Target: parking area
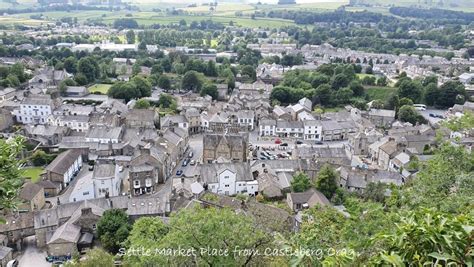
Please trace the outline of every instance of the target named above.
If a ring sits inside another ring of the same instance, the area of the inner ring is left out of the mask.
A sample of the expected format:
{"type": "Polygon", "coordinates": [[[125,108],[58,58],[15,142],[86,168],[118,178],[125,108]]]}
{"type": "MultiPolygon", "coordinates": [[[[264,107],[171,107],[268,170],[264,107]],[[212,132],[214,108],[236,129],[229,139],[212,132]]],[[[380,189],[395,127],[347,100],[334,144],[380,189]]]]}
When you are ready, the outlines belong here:
{"type": "Polygon", "coordinates": [[[419,113],[432,125],[437,124],[442,121],[446,118],[446,110],[430,109],[425,109],[427,110],[419,111],[419,113]]]}
{"type": "Polygon", "coordinates": [[[198,170],[198,164],[200,164],[202,159],[203,147],[203,135],[192,135],[189,140],[189,146],[184,156],[178,164],[174,174],[177,176],[194,177],[194,176],[198,170]],[[190,155],[192,152],[192,156],[190,155]]]}

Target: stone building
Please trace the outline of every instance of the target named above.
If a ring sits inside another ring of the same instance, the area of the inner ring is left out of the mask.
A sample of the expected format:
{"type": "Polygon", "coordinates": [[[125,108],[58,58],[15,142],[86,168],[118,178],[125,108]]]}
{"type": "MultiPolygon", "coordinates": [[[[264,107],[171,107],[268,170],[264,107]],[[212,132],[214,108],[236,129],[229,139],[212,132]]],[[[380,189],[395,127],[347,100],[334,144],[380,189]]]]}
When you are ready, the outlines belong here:
{"type": "Polygon", "coordinates": [[[203,163],[211,163],[215,161],[222,161],[243,162],[247,161],[248,135],[232,134],[205,134],[203,140],[203,163]]]}
{"type": "Polygon", "coordinates": [[[29,182],[25,184],[24,184],[20,192],[19,197],[23,202],[19,207],[20,209],[24,209],[29,211],[38,210],[43,208],[45,204],[45,200],[44,189],[40,185],[33,183],[29,182]]]}

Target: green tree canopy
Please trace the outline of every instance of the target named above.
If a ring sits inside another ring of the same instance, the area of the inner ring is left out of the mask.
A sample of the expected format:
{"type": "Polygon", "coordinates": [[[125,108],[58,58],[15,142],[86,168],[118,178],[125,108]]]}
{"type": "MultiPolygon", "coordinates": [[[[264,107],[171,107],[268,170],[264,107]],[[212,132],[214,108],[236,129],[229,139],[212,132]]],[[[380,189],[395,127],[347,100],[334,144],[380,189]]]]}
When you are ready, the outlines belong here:
{"type": "Polygon", "coordinates": [[[300,172],[293,176],[293,180],[291,182],[291,188],[293,192],[303,192],[311,188],[311,182],[309,178],[305,173],[301,172],[300,172]]]}
{"type": "Polygon", "coordinates": [[[338,188],[337,179],[338,181],[338,175],[334,169],[329,165],[325,164],[321,169],[318,174],[315,186],[318,190],[322,193],[329,199],[330,199],[335,195],[336,191],[338,188]]]}
{"type": "Polygon", "coordinates": [[[97,233],[100,240],[104,248],[108,251],[114,253],[118,252],[127,238],[129,234],[130,228],[128,221],[128,216],[123,210],[119,209],[111,209],[105,211],[102,216],[97,225],[97,233]]]}

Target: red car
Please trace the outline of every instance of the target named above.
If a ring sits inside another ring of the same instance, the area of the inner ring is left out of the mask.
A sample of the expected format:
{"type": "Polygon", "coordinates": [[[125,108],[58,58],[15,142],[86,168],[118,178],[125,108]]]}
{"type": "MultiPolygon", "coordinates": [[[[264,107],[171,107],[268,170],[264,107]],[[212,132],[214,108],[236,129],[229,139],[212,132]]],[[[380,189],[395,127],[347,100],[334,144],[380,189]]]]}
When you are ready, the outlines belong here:
{"type": "Polygon", "coordinates": [[[276,139],[275,142],[275,144],[280,144],[283,142],[279,139],[276,139]]]}

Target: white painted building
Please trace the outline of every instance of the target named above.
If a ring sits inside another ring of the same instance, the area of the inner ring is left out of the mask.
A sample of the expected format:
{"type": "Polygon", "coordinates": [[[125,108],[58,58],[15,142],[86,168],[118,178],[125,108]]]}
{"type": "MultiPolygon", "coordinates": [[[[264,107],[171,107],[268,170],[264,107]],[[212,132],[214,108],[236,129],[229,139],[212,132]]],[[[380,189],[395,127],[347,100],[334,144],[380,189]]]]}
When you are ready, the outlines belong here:
{"type": "Polygon", "coordinates": [[[69,202],[83,201],[84,200],[91,199],[95,198],[94,193],[94,186],[92,180],[92,173],[88,173],[84,176],[79,178],[77,182],[75,183],[74,188],[73,188],[69,197],[69,202]]]}
{"type": "Polygon", "coordinates": [[[275,136],[276,134],[276,120],[262,120],[261,122],[260,120],[259,131],[259,136],[275,136]]]}
{"type": "Polygon", "coordinates": [[[24,99],[20,105],[20,109],[14,111],[16,118],[17,122],[25,124],[47,124],[48,118],[52,113],[54,108],[53,104],[53,100],[48,96],[34,96],[32,97],[28,97],[24,99]]]}
{"type": "Polygon", "coordinates": [[[87,132],[89,129],[90,124],[89,123],[89,116],[84,115],[70,116],[55,116],[51,115],[53,116],[48,117],[48,124],[55,126],[62,126],[67,127],[74,131],[81,132],[87,132]]]}
{"type": "Polygon", "coordinates": [[[224,195],[232,195],[241,194],[256,195],[258,192],[258,181],[253,179],[248,163],[214,163],[201,166],[201,180],[208,188],[211,192],[224,195]]]}
{"type": "Polygon", "coordinates": [[[315,120],[306,120],[308,121],[304,121],[304,139],[306,140],[310,140],[321,141],[322,139],[322,126],[320,122],[315,120]]]}
{"type": "Polygon", "coordinates": [[[108,194],[109,197],[116,196],[120,194],[122,176],[124,168],[125,167],[117,165],[111,164],[100,164],[95,167],[93,177],[93,183],[95,198],[99,198],[104,197],[108,194]]]}
{"type": "Polygon", "coordinates": [[[299,121],[277,121],[276,130],[276,135],[283,138],[302,138],[304,133],[304,127],[303,122],[299,121]]]}

